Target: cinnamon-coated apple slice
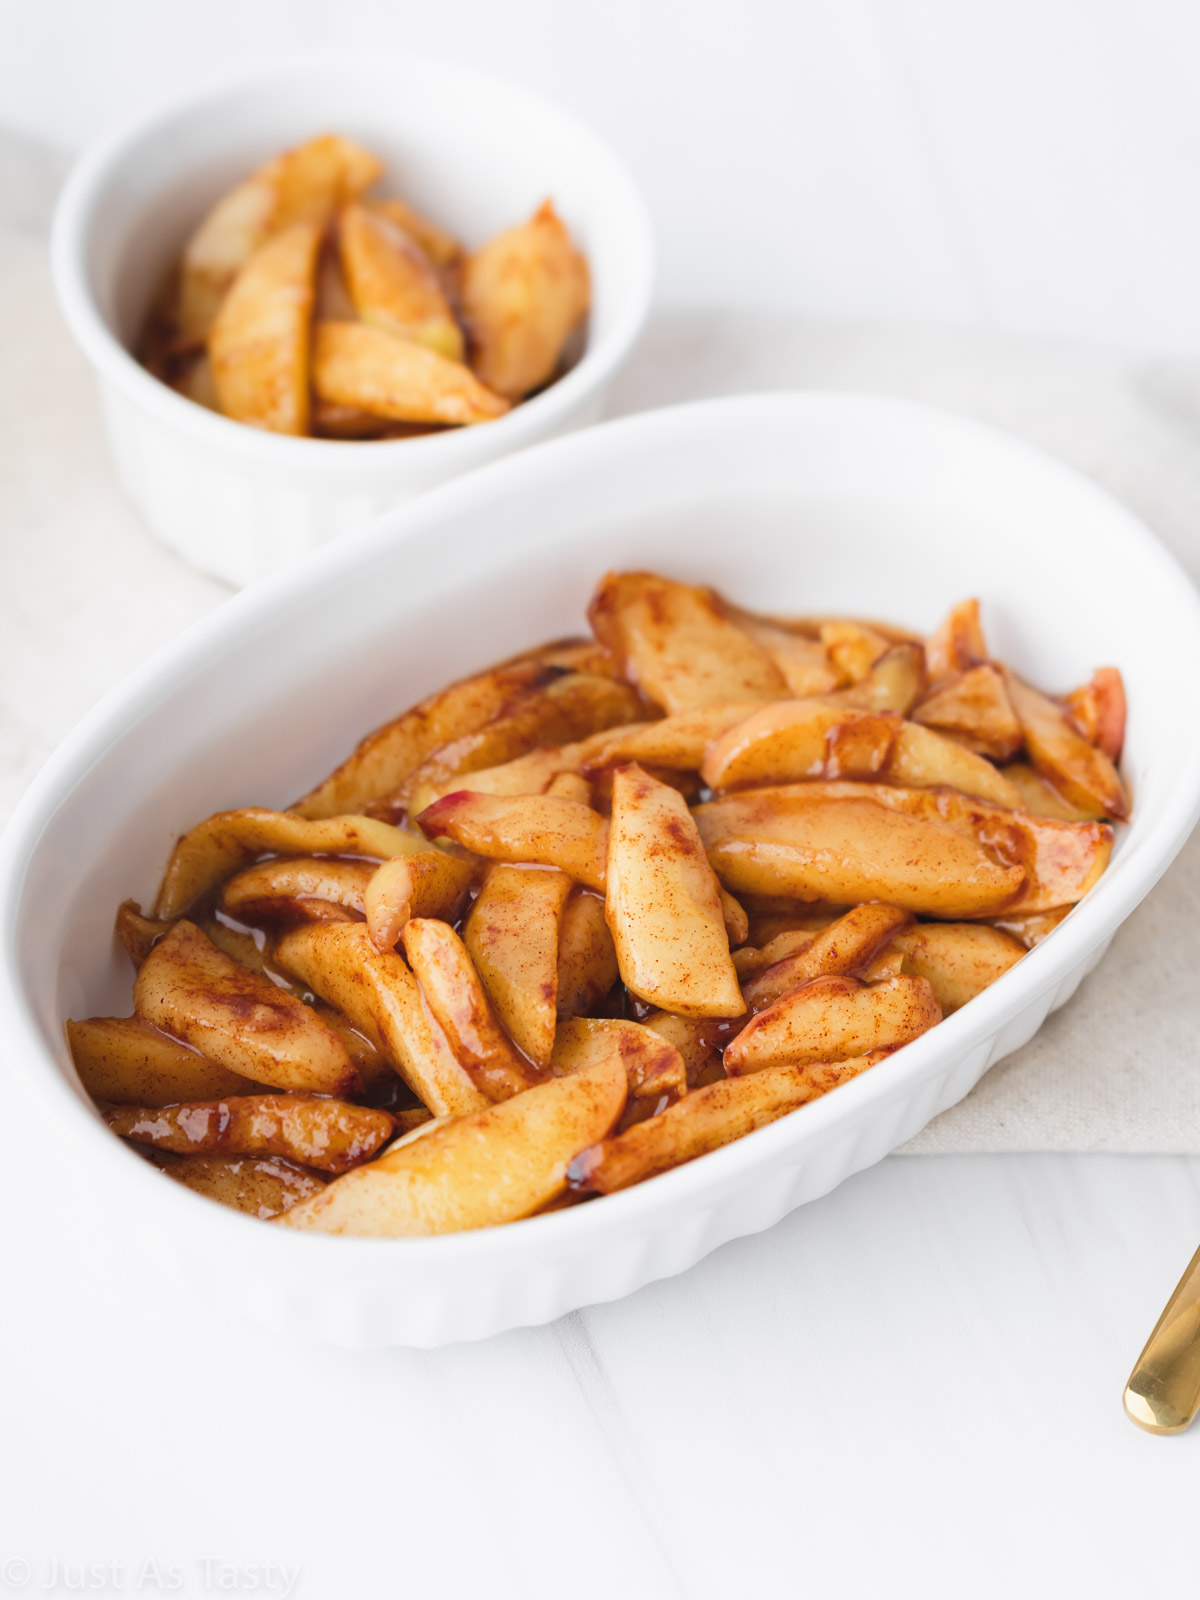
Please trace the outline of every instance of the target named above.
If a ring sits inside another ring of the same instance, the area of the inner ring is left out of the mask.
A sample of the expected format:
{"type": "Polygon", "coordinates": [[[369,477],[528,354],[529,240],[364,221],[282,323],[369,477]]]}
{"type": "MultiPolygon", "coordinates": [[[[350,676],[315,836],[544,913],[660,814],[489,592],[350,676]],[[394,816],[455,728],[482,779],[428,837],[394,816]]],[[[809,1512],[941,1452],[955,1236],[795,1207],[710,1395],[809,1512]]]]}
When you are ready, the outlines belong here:
{"type": "Polygon", "coordinates": [[[929,981],[918,976],[898,976],[879,983],[865,984],[850,976],[821,976],[787,992],[748,1023],[724,1051],[726,1074],[737,1076],[776,1066],[836,1061],[902,1045],[919,1036],[943,1018],[929,981]]]}
{"type": "Polygon", "coordinates": [[[327,321],[316,324],[312,344],[312,386],[319,401],[357,409],[400,423],[432,423],[456,426],[478,424],[499,418],[509,410],[509,402],[485,387],[466,366],[430,348],[364,322],[327,321]]]}
{"type": "Polygon", "coordinates": [[[435,1116],[464,1114],[488,1103],[487,1098],[456,1059],[442,1030],[425,1003],[418,982],[402,958],[393,951],[379,951],[363,923],[310,923],[291,928],[275,944],[274,957],[286,972],[303,982],[378,1046],[413,1091],[435,1116]]]}
{"type": "Polygon", "coordinates": [[[358,1088],[358,1075],[340,1039],[306,1004],[221,952],[194,924],[182,919],[157,943],[139,970],[133,989],[136,1014],[170,1035],[256,1083],[333,1095],[358,1088]]]}
{"type": "Polygon", "coordinates": [[[992,847],[956,829],[937,815],[908,815],[885,804],[882,784],[798,785],[744,791],[696,808],[694,814],[711,861],[723,881],[731,890],[851,904],[878,898],[913,912],[956,917],[996,913],[1017,899],[1027,876],[1019,862],[1006,860],[992,847]],[[832,797],[815,792],[829,787],[841,792],[832,797]]]}
{"type": "Polygon", "coordinates": [[[174,919],[218,885],[222,880],[262,854],[321,854],[370,857],[381,860],[426,849],[424,840],[371,817],[355,815],[332,816],[309,820],[290,813],[254,807],[215,814],[182,835],[172,851],[154,907],[158,918],[174,919]]]}
{"type": "Polygon", "coordinates": [[[1023,740],[1022,727],[1009,698],[1002,671],[990,663],[983,663],[947,679],[920,700],[911,713],[912,720],[958,739],[968,748],[997,761],[1009,761],[1020,751],[1023,740]]]}
{"type": "Polygon", "coordinates": [[[1026,953],[1025,946],[1014,937],[996,928],[977,923],[942,923],[927,922],[900,929],[890,943],[904,955],[901,971],[927,979],[945,1016],[960,1008],[1011,968],[1026,953]]]}
{"type": "Polygon", "coordinates": [[[184,1101],[250,1093],[257,1086],[251,1079],[203,1055],[137,1016],[117,1018],[100,1017],[66,1022],[70,1053],[84,1088],[96,1100],[153,1107],[170,1106],[184,1101]]]}
{"type": "Polygon", "coordinates": [[[686,1067],[681,1053],[670,1041],[641,1024],[628,1019],[578,1017],[560,1020],[550,1067],[555,1076],[575,1073],[594,1062],[616,1054],[626,1065],[630,1094],[638,1098],[655,1100],[664,1095],[677,1098],[687,1092],[686,1067]]]}
{"type": "Polygon", "coordinates": [[[238,274],[209,332],[208,347],[214,385],[222,413],[234,420],[278,434],[308,435],[311,415],[310,330],[315,293],[315,269],[321,234],[319,223],[298,222],[273,237],[258,249],[238,274]]]}
{"type": "Polygon", "coordinates": [[[379,176],[382,166],[369,151],[341,136],[326,133],[277,156],[222,197],[203,220],[185,247],[182,260],[178,310],[179,335],[184,344],[198,343],[206,338],[236,277],[257,250],[273,236],[296,222],[324,226],[342,204],[356,196],[379,176]]]}
{"type": "Polygon", "coordinates": [[[748,1076],[720,1080],[699,1088],[660,1113],[581,1153],[572,1163],[568,1173],[572,1186],[580,1191],[609,1194],[666,1171],[730,1143],[804,1105],[885,1059],[890,1052],[884,1050],[837,1062],[770,1068],[748,1076]]]}
{"type": "Polygon", "coordinates": [[[361,321],[424,346],[455,362],[463,361],[464,340],[434,269],[418,243],[393,220],[361,205],[350,204],[339,213],[337,232],[340,261],[354,307],[361,321]]]}
{"type": "Polygon", "coordinates": [[[630,764],[614,772],[606,876],[606,914],[624,983],[636,995],[660,1008],[695,1017],[739,1015],[744,1006],[730,954],[719,887],[693,820],[680,793],[630,764]]]}
{"type": "Polygon", "coordinates": [[[560,919],[557,985],[557,1010],[559,1018],[592,1014],[603,1004],[619,977],[615,947],[605,919],[604,897],[577,885],[565,905],[560,919]]]}
{"type": "Polygon", "coordinates": [[[540,1068],[548,1065],[553,1048],[557,1022],[559,928],[573,880],[557,869],[499,865],[489,868],[464,929],[464,941],[500,1021],[521,1051],[540,1068]]]}
{"type": "Polygon", "coordinates": [[[294,814],[311,819],[358,812],[367,804],[395,791],[435,749],[483,727],[522,693],[559,675],[533,656],[505,663],[461,680],[433,694],[365,736],[349,756],[327,778],[289,808],[294,814]]]}
{"type": "Polygon", "coordinates": [[[331,1233],[381,1237],[406,1237],[457,1232],[501,1224],[533,1214],[566,1190],[568,1165],[582,1150],[603,1139],[618,1119],[626,1100],[626,1070],[619,1056],[611,1056],[568,1076],[555,1077],[498,1104],[427,1131],[330,1184],[322,1193],[282,1214],[281,1226],[331,1233]]]}
{"type": "Polygon", "coordinates": [[[487,860],[557,867],[576,882],[603,891],[609,826],[605,819],[583,802],[551,795],[499,796],[477,793],[465,788],[440,799],[417,815],[417,824],[430,840],[449,839],[487,860]]]}
{"type": "Polygon", "coordinates": [[[502,1100],[540,1081],[540,1073],[518,1053],[496,1018],[486,992],[462,939],[446,922],[430,918],[412,918],[406,923],[402,936],[404,951],[425,999],[460,1065],[490,1100],[502,1100]]]}
{"type": "Polygon", "coordinates": [[[1067,800],[1085,809],[1095,807],[1104,815],[1125,820],[1130,809],[1122,781],[1110,757],[1078,732],[1063,709],[1049,698],[1010,673],[1006,676],[1009,695],[1021,723],[1029,757],[1035,768],[1046,776],[1067,800]]]}
{"type": "Polygon", "coordinates": [[[163,1110],[145,1106],[119,1106],[104,1117],[112,1132],[137,1144],[182,1155],[216,1154],[283,1157],[316,1170],[339,1174],[373,1158],[394,1133],[395,1121],[388,1112],[321,1096],[301,1094],[266,1095],[260,1094],[181,1104],[163,1110]]]}
{"type": "Polygon", "coordinates": [[[364,893],[364,910],[369,931],[377,947],[383,951],[394,948],[408,920],[413,917],[431,918],[452,921],[459,909],[477,870],[477,864],[441,850],[431,849],[416,854],[394,857],[374,870],[364,893]]]}
{"type": "Polygon", "coordinates": [[[673,716],[707,707],[788,698],[786,679],[767,651],[732,619],[726,606],[712,590],[683,584],[646,572],[609,573],[600,584],[589,606],[589,619],[597,636],[644,694],[673,716]]]}
{"type": "Polygon", "coordinates": [[[586,314],[590,303],[590,281],[587,260],[577,249],[550,201],[545,202],[529,222],[504,232],[467,259],[461,278],[462,309],[471,333],[473,365],[483,383],[496,393],[516,401],[553,377],[568,337],[586,314]]]}

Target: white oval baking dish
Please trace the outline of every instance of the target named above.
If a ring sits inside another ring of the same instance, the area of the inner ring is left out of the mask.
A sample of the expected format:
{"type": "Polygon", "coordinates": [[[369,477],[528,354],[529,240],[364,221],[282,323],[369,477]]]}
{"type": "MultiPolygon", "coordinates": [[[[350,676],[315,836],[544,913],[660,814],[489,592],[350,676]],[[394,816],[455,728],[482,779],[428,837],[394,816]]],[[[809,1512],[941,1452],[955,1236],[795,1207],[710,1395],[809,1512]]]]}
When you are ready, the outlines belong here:
{"type": "Polygon", "coordinates": [[[1027,1040],[1097,962],[1115,930],[1172,860],[1200,812],[1200,746],[1191,735],[1185,698],[1200,675],[1200,600],[1173,559],[1129,513],[1068,469],[986,428],[918,406],[877,398],[813,394],[714,401],[635,417],[527,451],[426,496],[220,608],[111,694],[68,739],[28,792],[0,848],[0,1004],[8,1070],[42,1098],[62,1145],[46,1158],[88,1163],[97,1207],[145,1253],[149,1271],[175,1261],[212,1294],[275,1326],[350,1345],[433,1345],[539,1322],[684,1269],[721,1242],[758,1230],[876,1161],[969,1091],[989,1065],[1027,1040]],[[879,1067],[741,1142],[617,1196],[491,1231],[425,1240],[375,1242],[288,1232],[231,1213],[166,1181],[107,1132],[78,1087],[61,1035],[64,1017],[128,1011],[131,974],[110,933],[116,904],[129,893],[149,900],[175,835],[211,810],[254,803],[284,805],[341,757],[363,731],[447,680],[537,641],[577,630],[589,591],[606,566],[647,566],[720,587],[740,603],[776,610],[849,612],[929,629],[954,600],[979,594],[995,649],[1046,686],[1067,688],[1104,662],[1123,668],[1130,698],[1126,767],[1136,806],[1108,873],[1062,927],[985,994],[879,1067]]]}

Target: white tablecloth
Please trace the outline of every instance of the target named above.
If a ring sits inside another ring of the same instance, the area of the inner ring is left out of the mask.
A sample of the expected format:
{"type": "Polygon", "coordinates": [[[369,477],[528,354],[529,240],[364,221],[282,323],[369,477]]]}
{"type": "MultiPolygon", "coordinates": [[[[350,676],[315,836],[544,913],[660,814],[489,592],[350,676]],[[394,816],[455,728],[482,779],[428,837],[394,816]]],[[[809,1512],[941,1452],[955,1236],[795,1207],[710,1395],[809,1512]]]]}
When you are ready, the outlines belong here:
{"type": "MultiPolygon", "coordinates": [[[[119,492],[109,464],[90,374],[60,323],[49,282],[43,232],[58,165],[43,153],[0,140],[0,806],[1,821],[52,748],[97,698],[156,647],[226,598],[225,586],[190,569],[151,538],[119,492]]],[[[1140,514],[1195,574],[1200,573],[1200,375],[1188,368],[1141,364],[1086,348],[1015,343],[982,335],[808,323],[799,318],[718,311],[658,316],[617,388],[613,411],[627,412],[704,396],[762,389],[832,387],[905,395],[954,408],[1005,427],[1091,475],[1140,514]]],[[[1200,1033],[1200,989],[1192,970],[1197,943],[1191,908],[1200,897],[1200,843],[1194,839],[1166,878],[1119,933],[1105,962],[1030,1045],[991,1071],[968,1099],[938,1119],[906,1148],[915,1152],[1072,1150],[1200,1153],[1200,1074],[1194,1066],[1194,1042],[1200,1033]]]]}

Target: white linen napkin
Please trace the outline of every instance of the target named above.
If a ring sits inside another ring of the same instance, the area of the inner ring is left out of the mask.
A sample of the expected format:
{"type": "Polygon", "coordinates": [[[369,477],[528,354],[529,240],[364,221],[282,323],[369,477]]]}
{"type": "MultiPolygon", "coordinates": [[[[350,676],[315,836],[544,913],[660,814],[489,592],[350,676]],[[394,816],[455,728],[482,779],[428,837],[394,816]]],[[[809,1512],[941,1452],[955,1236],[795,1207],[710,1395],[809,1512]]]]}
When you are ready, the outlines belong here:
{"type": "MultiPolygon", "coordinates": [[[[55,744],[99,696],[164,640],[216,605],[230,591],[193,570],[151,538],[123,498],[109,464],[91,375],[59,320],[49,281],[43,231],[62,165],[52,154],[0,134],[0,749],[0,822],[55,744]]],[[[798,317],[723,311],[658,315],[617,388],[614,414],[737,391],[818,387],[858,389],[918,398],[980,417],[1040,445],[1093,477],[1138,512],[1196,575],[1200,566],[1200,373],[1072,346],[1037,345],[975,334],[812,323],[798,317]]],[[[1200,897],[1200,838],[1194,838],[1162,883],[1119,933],[1104,964],[1027,1047],[992,1070],[966,1100],[937,1119],[904,1150],[922,1153],[1059,1150],[1200,1153],[1200,1074],[1193,1061],[1200,1024],[1200,989],[1192,968],[1198,945],[1191,909],[1200,897]]]]}

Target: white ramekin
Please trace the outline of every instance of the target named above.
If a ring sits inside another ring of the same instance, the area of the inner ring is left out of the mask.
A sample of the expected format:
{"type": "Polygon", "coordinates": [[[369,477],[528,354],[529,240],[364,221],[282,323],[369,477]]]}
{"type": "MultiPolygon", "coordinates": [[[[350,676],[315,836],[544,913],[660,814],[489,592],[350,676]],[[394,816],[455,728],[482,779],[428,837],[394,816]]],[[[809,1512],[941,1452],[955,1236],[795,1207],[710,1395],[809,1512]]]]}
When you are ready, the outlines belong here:
{"type": "Polygon", "coordinates": [[[876,398],[812,394],[714,401],[625,419],[524,452],[438,490],[227,603],[162,652],[91,714],[36,779],[0,845],[0,1016],[7,1068],[42,1099],[39,1127],[60,1130],[49,1159],[74,1161],[91,1174],[94,1199],[151,1263],[178,1262],[210,1293],[274,1325],[351,1345],[444,1343],[541,1321],[685,1268],[722,1241],[760,1229],[877,1160],[966,1093],[992,1062],[1021,1045],[1071,993],[1180,848],[1200,811],[1200,743],[1189,736],[1191,687],[1200,676],[1200,601],[1184,573],[1138,521],[1089,483],[1041,455],[981,426],[913,405],[876,398]],[[114,909],[125,895],[150,900],[174,836],[213,810],[250,804],[284,805],[345,754],[360,733],[451,677],[578,627],[590,589],[606,567],[645,566],[720,586],[738,602],[767,609],[876,615],[928,630],[955,600],[980,595],[993,648],[1050,688],[1066,688],[1111,661],[1125,672],[1131,719],[1125,762],[1136,805],[1107,874],[1059,929],[984,994],[871,1072],[744,1140],[628,1191],[575,1209],[473,1234],[403,1241],[340,1239],[270,1228],[175,1187],[109,1134],[80,1088],[63,1041],[64,1018],[129,1012],[132,971],[111,937],[114,909]]]}
{"type": "Polygon", "coordinates": [[[600,417],[608,386],[639,335],[651,300],[654,250],[647,209],[625,168],[604,144],[567,114],[520,86],[457,64],[379,52],[302,58],[224,76],[129,120],[82,159],[65,185],[51,240],[54,277],[65,319],[97,374],[113,454],[122,484],[155,533],[190,562],[237,585],[246,584],[361,522],[467,470],[600,417]],[[194,223],[230,184],[278,151],[328,129],[358,138],[385,160],[385,187],[425,210],[473,247],[530,214],[550,195],[589,258],[594,291],[585,355],[559,382],[496,422],[426,437],[368,444],[278,437],[232,422],[184,399],[150,376],[128,353],[151,297],[194,223]]]}

